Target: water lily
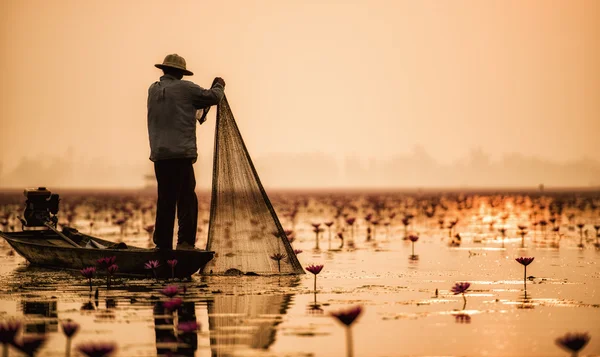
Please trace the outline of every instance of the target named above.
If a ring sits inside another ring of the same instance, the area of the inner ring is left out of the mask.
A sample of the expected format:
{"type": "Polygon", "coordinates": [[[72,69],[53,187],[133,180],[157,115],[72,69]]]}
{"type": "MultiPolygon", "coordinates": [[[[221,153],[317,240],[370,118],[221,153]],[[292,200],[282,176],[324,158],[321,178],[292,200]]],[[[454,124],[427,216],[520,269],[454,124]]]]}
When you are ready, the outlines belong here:
{"type": "Polygon", "coordinates": [[[331,226],[332,226],[334,222],[332,221],[327,221],[329,222],[324,222],[324,225],[328,227],[328,250],[331,250],[331,239],[332,235],[331,230],[331,226]]]}
{"type": "Polygon", "coordinates": [[[88,357],[109,357],[112,353],[116,351],[117,347],[114,342],[98,342],[89,342],[78,345],[76,349],[83,354],[88,357]]]}
{"type": "Polygon", "coordinates": [[[305,268],[314,275],[314,291],[316,294],[316,283],[317,275],[320,273],[324,266],[322,265],[310,265],[305,268]]]}
{"type": "Polygon", "coordinates": [[[171,259],[173,260],[167,260],[167,264],[171,267],[172,279],[176,278],[175,277],[175,266],[177,265],[178,261],[175,259],[171,259]]]}
{"type": "Polygon", "coordinates": [[[110,288],[111,277],[118,271],[118,266],[117,264],[113,264],[107,268],[107,289],[111,289],[110,288]]]}
{"type": "Polygon", "coordinates": [[[160,293],[170,298],[171,298],[175,296],[179,293],[179,289],[178,287],[174,285],[170,285],[161,290],[160,289],[160,293]]]}
{"type": "Polygon", "coordinates": [[[526,272],[527,266],[533,262],[534,258],[535,257],[519,257],[521,258],[516,258],[515,260],[524,266],[524,289],[526,292],[526,284],[527,276],[526,272]]]}
{"type": "Polygon", "coordinates": [[[155,269],[159,267],[160,265],[159,261],[155,260],[151,260],[146,263],[145,264],[145,269],[155,269]]]}
{"type": "Polygon", "coordinates": [[[154,276],[156,280],[158,280],[157,273],[156,275],[156,270],[160,265],[159,261],[157,260],[151,260],[144,264],[145,269],[152,270],[154,276]]]}
{"type": "Polygon", "coordinates": [[[402,220],[402,221],[404,228],[404,240],[408,239],[409,235],[408,234],[408,227],[410,223],[410,218],[405,216],[402,220]]]}
{"type": "Polygon", "coordinates": [[[320,223],[313,223],[311,224],[313,227],[313,233],[314,231],[316,235],[315,238],[315,250],[319,251],[319,233],[323,231],[322,230],[320,227],[320,223]]]}
{"type": "Polygon", "coordinates": [[[351,326],[358,317],[362,312],[363,310],[362,306],[358,305],[356,306],[345,310],[341,310],[336,312],[331,312],[331,316],[335,317],[336,319],[346,326],[351,326]]]}
{"type": "Polygon", "coordinates": [[[468,282],[458,282],[452,287],[451,292],[455,295],[462,294],[464,302],[463,309],[464,310],[466,306],[466,298],[465,293],[469,288],[471,284],[468,282]]]}
{"type": "Polygon", "coordinates": [[[168,301],[164,302],[163,305],[164,308],[171,312],[177,309],[182,305],[183,301],[181,298],[173,298],[168,301]]]}
{"type": "Polygon", "coordinates": [[[43,345],[47,339],[46,335],[29,335],[23,336],[20,340],[16,340],[13,344],[15,347],[30,357],[34,357],[38,351],[43,345]]]}
{"type": "Polygon", "coordinates": [[[186,322],[182,322],[178,324],[177,329],[183,333],[190,333],[194,332],[198,330],[200,326],[197,322],[198,321],[188,321],[186,322]]]}
{"type": "Polygon", "coordinates": [[[330,315],[335,318],[345,326],[346,330],[347,357],[353,357],[353,347],[351,326],[356,320],[363,310],[362,306],[358,305],[348,309],[342,310],[335,312],[331,312],[330,315]]]}
{"type": "Polygon", "coordinates": [[[556,339],[555,342],[557,345],[566,350],[572,352],[572,356],[575,357],[577,356],[579,351],[584,348],[591,338],[588,333],[568,333],[563,336],[556,339]]]}
{"type": "Polygon", "coordinates": [[[455,315],[455,322],[458,323],[463,323],[467,324],[471,322],[471,317],[469,314],[461,313],[460,313],[455,315]]]}
{"type": "Polygon", "coordinates": [[[287,255],[280,253],[276,253],[272,255],[271,254],[270,259],[277,261],[279,274],[280,272],[281,274],[281,269],[280,262],[287,257],[287,255]]]}
{"type": "Polygon", "coordinates": [[[72,337],[78,332],[80,325],[70,320],[69,320],[62,322],[61,327],[62,325],[63,332],[65,335],[67,339],[66,348],[66,357],[70,356],[72,337]]]}
{"type": "Polygon", "coordinates": [[[578,247],[582,248],[584,247],[583,242],[583,229],[585,225],[584,223],[578,223],[577,226],[579,228],[580,238],[580,244],[579,242],[578,247]]]}
{"type": "Polygon", "coordinates": [[[341,241],[341,243],[339,249],[342,249],[344,246],[344,236],[342,232],[338,232],[337,235],[337,239],[338,237],[341,241]]]}
{"type": "Polygon", "coordinates": [[[519,230],[519,234],[521,237],[521,248],[524,248],[524,238],[527,233],[526,227],[524,226],[519,226],[520,232],[519,230]]]}
{"type": "Polygon", "coordinates": [[[356,220],[356,218],[354,217],[350,217],[346,219],[346,223],[350,226],[351,232],[351,238],[349,244],[350,246],[352,242],[353,244],[354,238],[354,224],[356,220]]]}
{"type": "Polygon", "coordinates": [[[94,275],[96,272],[96,268],[94,267],[87,267],[81,270],[80,269],[81,274],[86,278],[87,278],[90,286],[90,293],[92,290],[92,279],[94,275]]]}
{"type": "Polygon", "coordinates": [[[108,271],[111,275],[115,274],[118,270],[118,266],[117,264],[113,264],[107,269],[108,271]]]}
{"type": "Polygon", "coordinates": [[[15,337],[22,325],[20,321],[14,320],[8,320],[10,321],[0,322],[0,341],[3,345],[3,356],[8,356],[8,351],[9,345],[15,343],[15,337]]]}
{"type": "Polygon", "coordinates": [[[116,263],[116,256],[112,256],[110,257],[104,257],[97,260],[97,265],[102,269],[109,269],[107,268],[116,263]]]}
{"type": "Polygon", "coordinates": [[[74,336],[78,331],[80,326],[79,324],[73,321],[69,320],[62,322],[61,326],[66,337],[70,338],[74,336]]]}
{"type": "Polygon", "coordinates": [[[408,239],[411,241],[412,245],[412,252],[411,257],[415,257],[414,250],[414,243],[418,241],[419,238],[418,235],[414,234],[412,234],[408,236],[408,239]]]}

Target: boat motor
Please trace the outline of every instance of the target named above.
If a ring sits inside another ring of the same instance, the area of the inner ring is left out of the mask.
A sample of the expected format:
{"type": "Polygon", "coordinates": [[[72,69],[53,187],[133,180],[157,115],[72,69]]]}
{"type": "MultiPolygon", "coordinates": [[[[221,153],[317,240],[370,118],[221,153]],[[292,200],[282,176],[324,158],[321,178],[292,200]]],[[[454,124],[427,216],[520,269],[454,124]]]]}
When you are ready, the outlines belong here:
{"type": "Polygon", "coordinates": [[[56,226],[58,219],[56,215],[59,209],[59,195],[52,193],[44,187],[39,187],[37,188],[29,188],[24,190],[24,194],[27,199],[26,204],[21,221],[23,223],[23,227],[47,227],[46,222],[56,226]]]}

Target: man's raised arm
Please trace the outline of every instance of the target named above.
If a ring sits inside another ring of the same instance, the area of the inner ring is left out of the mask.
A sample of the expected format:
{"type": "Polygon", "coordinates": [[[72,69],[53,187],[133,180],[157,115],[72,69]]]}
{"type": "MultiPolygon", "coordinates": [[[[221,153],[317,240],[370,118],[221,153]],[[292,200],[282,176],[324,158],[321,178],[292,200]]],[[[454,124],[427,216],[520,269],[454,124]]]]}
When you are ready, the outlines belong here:
{"type": "Polygon", "coordinates": [[[219,103],[223,97],[224,93],[225,82],[221,77],[216,77],[214,80],[210,89],[204,89],[197,85],[190,82],[191,87],[192,99],[193,104],[196,109],[201,109],[206,108],[219,103]]]}

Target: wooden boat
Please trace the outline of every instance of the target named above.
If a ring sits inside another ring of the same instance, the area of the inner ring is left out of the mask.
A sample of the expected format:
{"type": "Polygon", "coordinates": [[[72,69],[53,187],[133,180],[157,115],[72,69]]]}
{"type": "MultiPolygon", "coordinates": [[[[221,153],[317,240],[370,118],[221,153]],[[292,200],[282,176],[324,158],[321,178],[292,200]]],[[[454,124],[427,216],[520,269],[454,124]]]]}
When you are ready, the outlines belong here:
{"type": "Polygon", "coordinates": [[[214,256],[214,252],[203,250],[177,250],[165,251],[128,246],[123,243],[116,244],[112,242],[80,233],[74,228],[65,227],[61,232],[53,230],[29,230],[18,232],[0,232],[0,237],[4,238],[16,252],[22,256],[33,265],[73,270],[80,270],[87,267],[93,266],[98,268],[97,260],[108,257],[115,257],[115,264],[119,265],[116,276],[143,277],[153,278],[155,273],[158,278],[170,278],[173,274],[167,260],[177,259],[173,275],[178,278],[186,278],[197,272],[207,264],[214,256]],[[146,269],[146,264],[150,261],[158,261],[160,265],[155,269],[146,269]]]}

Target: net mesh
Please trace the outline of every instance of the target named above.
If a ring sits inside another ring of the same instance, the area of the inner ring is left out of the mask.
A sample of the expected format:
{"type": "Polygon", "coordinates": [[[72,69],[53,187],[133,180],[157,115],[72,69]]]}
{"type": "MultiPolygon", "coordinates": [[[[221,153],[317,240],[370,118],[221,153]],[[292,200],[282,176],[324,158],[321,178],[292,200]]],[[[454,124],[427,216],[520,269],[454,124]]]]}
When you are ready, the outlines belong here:
{"type": "Polygon", "coordinates": [[[203,270],[204,274],[214,274],[221,275],[254,273],[261,275],[286,274],[303,274],[304,271],[297,258],[262,185],[242,138],[227,100],[225,96],[217,108],[211,205],[207,249],[215,252],[215,256],[203,270]]]}

